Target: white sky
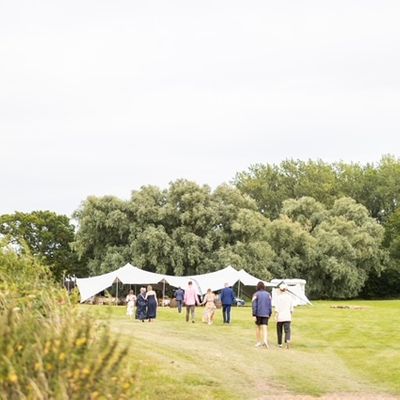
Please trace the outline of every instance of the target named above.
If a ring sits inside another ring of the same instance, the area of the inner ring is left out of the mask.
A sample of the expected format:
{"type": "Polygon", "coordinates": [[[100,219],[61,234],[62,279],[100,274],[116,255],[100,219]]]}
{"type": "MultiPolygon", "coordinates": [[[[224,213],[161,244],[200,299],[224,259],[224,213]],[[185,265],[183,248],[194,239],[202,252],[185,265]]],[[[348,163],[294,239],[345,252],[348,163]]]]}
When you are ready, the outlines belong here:
{"type": "Polygon", "coordinates": [[[114,0],[22,1],[2,0],[0,8],[0,214],[17,211],[50,210],[70,215],[88,195],[113,195],[128,199],[131,191],[149,183],[165,188],[171,180],[185,178],[215,187],[256,163],[278,163],[287,158],[333,161],[378,162],[383,154],[400,155],[400,2],[396,0],[234,1],[204,0],[160,1],[114,0]]]}

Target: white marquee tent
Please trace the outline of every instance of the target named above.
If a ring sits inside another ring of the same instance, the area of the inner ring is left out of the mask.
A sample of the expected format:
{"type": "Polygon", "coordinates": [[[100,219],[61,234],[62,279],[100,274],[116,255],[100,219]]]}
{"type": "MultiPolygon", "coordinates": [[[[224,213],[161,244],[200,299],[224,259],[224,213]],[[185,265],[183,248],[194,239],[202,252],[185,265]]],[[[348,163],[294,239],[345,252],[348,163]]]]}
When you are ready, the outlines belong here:
{"type": "Polygon", "coordinates": [[[255,286],[260,280],[243,270],[239,271],[230,266],[218,271],[199,275],[187,276],[175,276],[160,274],[149,272],[133,266],[129,263],[115,271],[94,277],[77,279],[77,284],[81,297],[81,302],[83,302],[107,288],[112,286],[113,283],[118,282],[125,284],[145,285],[150,284],[166,283],[174,287],[180,287],[185,288],[189,281],[193,281],[196,285],[200,294],[204,294],[210,288],[213,292],[222,289],[226,283],[231,286],[240,281],[245,285],[255,286]]]}
{"type": "MultiPolygon", "coordinates": [[[[124,266],[112,272],[93,277],[85,278],[78,278],[76,282],[80,292],[81,302],[85,301],[104,290],[110,287],[116,282],[121,282],[122,284],[143,285],[149,284],[154,285],[161,283],[164,285],[167,284],[174,287],[180,287],[185,288],[189,281],[194,281],[200,294],[204,294],[210,288],[213,292],[222,289],[227,282],[230,287],[238,282],[245,286],[256,286],[260,280],[243,270],[238,271],[230,266],[217,271],[199,275],[187,276],[174,276],[155,273],[143,270],[128,263],[124,266]]],[[[294,283],[289,284],[289,289],[297,295],[303,300],[298,304],[308,304],[309,302],[305,295],[304,290],[305,280],[297,280],[302,282],[302,286],[297,289],[294,283]]],[[[266,285],[272,287],[283,280],[275,280],[270,283],[265,282],[266,285]]]]}
{"type": "Polygon", "coordinates": [[[273,306],[279,289],[278,287],[281,283],[285,283],[288,288],[289,293],[293,296],[293,302],[294,306],[311,304],[305,293],[305,287],[306,281],[302,279],[274,279],[270,282],[272,285],[272,304],[273,306]]]}

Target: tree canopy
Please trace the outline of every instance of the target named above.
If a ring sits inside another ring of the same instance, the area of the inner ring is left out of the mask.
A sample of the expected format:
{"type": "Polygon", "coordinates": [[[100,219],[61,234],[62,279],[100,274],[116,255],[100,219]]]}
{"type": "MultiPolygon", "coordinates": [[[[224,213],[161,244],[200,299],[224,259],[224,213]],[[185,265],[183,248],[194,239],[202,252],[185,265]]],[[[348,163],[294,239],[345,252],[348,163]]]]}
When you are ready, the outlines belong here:
{"type": "Polygon", "coordinates": [[[308,280],[310,294],[315,297],[329,297],[344,298],[358,296],[372,271],[379,274],[382,270],[381,260],[383,256],[381,245],[385,229],[369,214],[367,208],[348,197],[338,198],[329,207],[311,197],[283,201],[279,217],[271,220],[257,210],[257,204],[252,198],[229,185],[223,185],[213,191],[207,186],[200,186],[191,181],[178,180],[163,191],[151,185],[133,193],[130,201],[122,201],[108,196],[100,198],[90,197],[75,214],[79,227],[74,245],[81,256],[88,257],[92,274],[108,272],[119,267],[129,261],[145,269],[161,273],[181,275],[199,274],[220,269],[230,264],[238,268],[243,268],[263,279],[301,277],[308,280]]]}
{"type": "Polygon", "coordinates": [[[302,277],[308,281],[308,292],[311,297],[349,298],[357,296],[376,296],[400,294],[400,161],[392,156],[384,156],[378,164],[336,163],[329,164],[320,160],[314,161],[286,160],[279,164],[257,164],[237,174],[232,184],[223,184],[213,190],[208,186],[181,179],[174,181],[164,190],[154,186],[145,186],[133,192],[129,200],[122,200],[114,196],[88,197],[73,216],[77,224],[76,232],[68,218],[48,211],[38,211],[28,214],[18,213],[0,216],[0,234],[6,235],[15,246],[28,246],[33,255],[42,258],[57,279],[64,273],[84,276],[108,272],[130,262],[149,271],[177,275],[200,274],[220,269],[229,264],[237,268],[243,268],[262,279],[302,277]]]}
{"type": "Polygon", "coordinates": [[[248,260],[255,260],[251,265],[251,269],[267,279],[270,275],[264,260],[268,246],[256,243],[262,241],[264,233],[264,226],[269,221],[258,212],[254,200],[230,185],[222,185],[213,192],[208,186],[201,186],[187,180],[179,180],[172,183],[166,191],[152,186],[147,186],[138,191],[133,192],[130,200],[125,202],[111,197],[95,198],[90,196],[75,214],[79,227],[74,245],[80,256],[86,257],[90,260],[89,265],[92,273],[102,273],[121,266],[125,262],[133,262],[138,266],[156,272],[180,275],[204,273],[222,268],[227,264],[243,267],[249,265],[248,260]]]}
{"type": "Polygon", "coordinates": [[[48,266],[54,277],[58,280],[64,275],[85,274],[87,272],[84,260],[79,261],[76,253],[71,249],[70,245],[73,241],[75,236],[74,227],[67,216],[57,215],[56,213],[48,211],[37,211],[30,213],[17,212],[13,214],[7,214],[0,216],[0,234],[8,238],[8,242],[23,252],[26,245],[31,253],[31,254],[41,259],[44,264],[48,266]]]}

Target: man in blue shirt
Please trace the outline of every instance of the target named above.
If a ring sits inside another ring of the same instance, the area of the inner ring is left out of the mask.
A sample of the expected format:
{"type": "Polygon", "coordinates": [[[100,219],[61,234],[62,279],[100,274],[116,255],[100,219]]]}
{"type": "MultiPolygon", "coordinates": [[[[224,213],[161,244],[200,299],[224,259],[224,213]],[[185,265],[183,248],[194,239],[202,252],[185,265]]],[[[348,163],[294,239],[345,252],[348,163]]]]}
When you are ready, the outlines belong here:
{"type": "Polygon", "coordinates": [[[175,292],[175,297],[177,304],[179,314],[182,310],[182,306],[184,298],[184,291],[180,286],[175,292]]]}
{"type": "Polygon", "coordinates": [[[222,290],[220,295],[220,299],[222,304],[223,318],[223,322],[229,324],[230,324],[230,315],[232,303],[233,305],[235,301],[235,295],[231,287],[229,287],[228,283],[225,283],[225,287],[222,290]]]}

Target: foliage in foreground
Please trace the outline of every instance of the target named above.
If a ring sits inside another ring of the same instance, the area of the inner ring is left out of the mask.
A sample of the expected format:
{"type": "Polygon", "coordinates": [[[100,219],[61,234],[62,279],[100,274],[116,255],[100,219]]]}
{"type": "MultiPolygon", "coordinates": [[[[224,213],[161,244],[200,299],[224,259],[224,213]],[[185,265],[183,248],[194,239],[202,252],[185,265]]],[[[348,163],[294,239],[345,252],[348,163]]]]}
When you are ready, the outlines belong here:
{"type": "Polygon", "coordinates": [[[47,278],[47,271],[30,256],[19,256],[0,247],[0,399],[117,399],[131,398],[135,376],[129,372],[126,362],[127,349],[122,349],[111,335],[106,325],[98,325],[88,316],[82,316],[76,306],[72,305],[64,292],[54,288],[47,278]]]}

